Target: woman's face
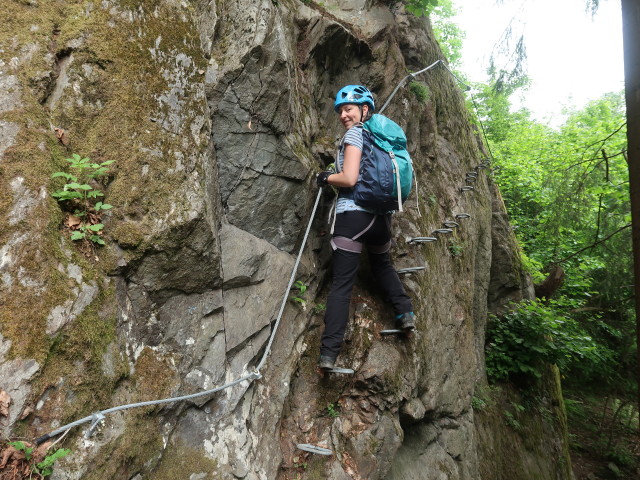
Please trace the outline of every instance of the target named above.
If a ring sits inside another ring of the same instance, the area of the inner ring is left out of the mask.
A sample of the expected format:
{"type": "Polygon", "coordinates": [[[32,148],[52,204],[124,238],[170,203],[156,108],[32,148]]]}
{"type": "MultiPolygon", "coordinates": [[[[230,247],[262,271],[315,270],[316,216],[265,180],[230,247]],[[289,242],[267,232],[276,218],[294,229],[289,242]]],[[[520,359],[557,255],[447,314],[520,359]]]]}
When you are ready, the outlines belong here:
{"type": "MultiPolygon", "coordinates": [[[[362,121],[361,111],[359,106],[355,104],[346,104],[338,107],[338,112],[341,122],[345,128],[345,129],[349,129],[357,123],[362,121]]],[[[362,115],[366,116],[368,109],[368,105],[363,105],[362,115]]]]}

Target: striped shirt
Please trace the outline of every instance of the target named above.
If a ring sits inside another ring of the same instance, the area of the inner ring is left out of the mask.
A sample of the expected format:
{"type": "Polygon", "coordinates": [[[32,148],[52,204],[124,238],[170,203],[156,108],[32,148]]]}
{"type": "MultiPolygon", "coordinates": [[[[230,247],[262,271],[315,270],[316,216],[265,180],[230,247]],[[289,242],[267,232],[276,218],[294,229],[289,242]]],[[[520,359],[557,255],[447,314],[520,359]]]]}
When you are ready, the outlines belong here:
{"type": "MultiPolygon", "coordinates": [[[[339,171],[343,171],[344,153],[344,149],[346,145],[351,145],[357,147],[361,152],[363,149],[363,143],[362,126],[356,125],[348,130],[344,136],[341,147],[339,151],[338,158],[339,171]]],[[[373,213],[369,210],[359,206],[353,201],[353,192],[351,188],[340,188],[336,208],[336,213],[338,214],[347,211],[363,211],[373,213]]]]}

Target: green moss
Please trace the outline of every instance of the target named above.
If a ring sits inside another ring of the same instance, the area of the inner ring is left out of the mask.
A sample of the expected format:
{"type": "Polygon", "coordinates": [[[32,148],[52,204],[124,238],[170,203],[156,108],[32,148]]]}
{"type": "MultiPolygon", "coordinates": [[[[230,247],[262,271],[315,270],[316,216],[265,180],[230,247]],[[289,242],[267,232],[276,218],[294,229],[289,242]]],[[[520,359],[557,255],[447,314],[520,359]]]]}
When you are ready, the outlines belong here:
{"type": "MultiPolygon", "coordinates": [[[[101,449],[103,453],[83,478],[90,480],[101,480],[105,478],[129,478],[138,472],[147,472],[154,467],[159,459],[158,453],[164,449],[163,440],[159,424],[160,420],[156,414],[160,407],[152,406],[125,411],[126,427],[122,435],[101,449]]],[[[135,402],[165,398],[171,394],[171,389],[177,382],[176,373],[170,365],[170,359],[159,356],[149,348],[145,348],[138,358],[135,367],[135,374],[128,380],[132,383],[131,387],[136,393],[130,401],[135,402]]],[[[151,478],[163,478],[152,476],[151,478]]]]}
{"type": "Polygon", "coordinates": [[[110,235],[118,244],[124,248],[135,248],[141,244],[145,237],[144,232],[141,231],[137,223],[131,222],[122,222],[115,225],[113,230],[110,235]]]}
{"type": "Polygon", "coordinates": [[[409,84],[410,91],[414,94],[416,98],[420,103],[424,104],[428,102],[430,97],[430,92],[428,86],[423,83],[416,81],[414,81],[409,84]]]}
{"type": "Polygon", "coordinates": [[[179,442],[176,444],[171,444],[166,448],[159,465],[153,473],[152,477],[156,480],[173,480],[183,478],[188,478],[192,474],[207,473],[202,479],[216,479],[221,478],[218,472],[218,466],[216,461],[205,456],[204,452],[189,447],[179,442]]]}

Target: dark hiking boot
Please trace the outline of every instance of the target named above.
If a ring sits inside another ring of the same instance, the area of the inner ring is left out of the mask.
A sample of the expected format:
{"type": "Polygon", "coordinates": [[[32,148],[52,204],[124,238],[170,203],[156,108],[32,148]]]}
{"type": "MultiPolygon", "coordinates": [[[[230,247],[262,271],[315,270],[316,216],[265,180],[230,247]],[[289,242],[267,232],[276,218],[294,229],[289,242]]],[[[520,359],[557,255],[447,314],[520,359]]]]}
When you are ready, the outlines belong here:
{"type": "Polygon", "coordinates": [[[400,315],[396,316],[396,320],[399,327],[400,328],[406,331],[415,330],[415,316],[413,312],[408,312],[400,315]]]}
{"type": "Polygon", "coordinates": [[[324,370],[330,370],[334,368],[336,360],[337,359],[326,355],[320,355],[317,366],[321,369],[324,370]]]}

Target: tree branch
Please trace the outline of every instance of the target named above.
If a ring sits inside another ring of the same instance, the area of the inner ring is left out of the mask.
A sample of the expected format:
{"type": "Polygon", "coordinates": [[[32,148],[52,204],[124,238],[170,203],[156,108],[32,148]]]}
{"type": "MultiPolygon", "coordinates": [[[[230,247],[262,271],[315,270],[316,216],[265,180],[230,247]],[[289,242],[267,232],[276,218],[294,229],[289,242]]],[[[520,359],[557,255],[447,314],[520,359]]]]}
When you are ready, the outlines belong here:
{"type": "Polygon", "coordinates": [[[632,226],[631,224],[627,224],[609,235],[603,239],[596,242],[575,252],[567,257],[564,258],[558,261],[554,262],[559,264],[564,262],[574,257],[580,253],[584,251],[592,248],[606,241],[618,233],[632,226]]]}

